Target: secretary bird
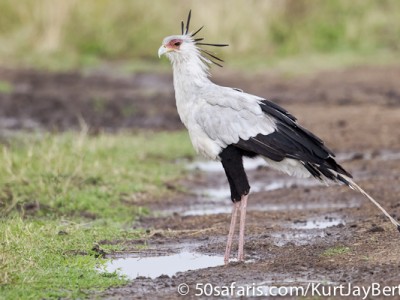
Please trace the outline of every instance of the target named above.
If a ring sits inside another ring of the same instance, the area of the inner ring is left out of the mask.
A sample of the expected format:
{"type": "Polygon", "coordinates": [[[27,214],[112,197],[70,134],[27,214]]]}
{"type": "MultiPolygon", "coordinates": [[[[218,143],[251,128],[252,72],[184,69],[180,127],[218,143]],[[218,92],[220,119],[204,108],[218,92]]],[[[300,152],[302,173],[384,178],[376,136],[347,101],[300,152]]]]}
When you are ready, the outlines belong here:
{"type": "Polygon", "coordinates": [[[268,100],[233,88],[216,85],[209,78],[209,67],[213,64],[220,66],[223,61],[211,52],[199,46],[207,46],[225,47],[229,45],[204,43],[202,38],[194,38],[203,27],[193,33],[189,32],[191,10],[187,19],[186,27],[182,20],[181,25],[182,34],[165,37],[158,52],[160,58],[164,53],[172,63],[176,105],[181,120],[188,130],[191,141],[196,152],[212,160],[220,160],[225,171],[229,183],[233,208],[224,259],[226,265],[229,260],[237,216],[240,210],[238,261],[244,261],[244,237],[246,210],[250,186],[243,165],[243,157],[251,157],[262,156],[269,167],[279,170],[291,176],[306,177],[312,176],[321,181],[342,183],[363,194],[379,208],[400,231],[400,224],[393,218],[369,195],[352,180],[352,175],[336,162],[334,153],[325,146],[322,140],[296,122],[296,118],[283,108],[268,100]]]}

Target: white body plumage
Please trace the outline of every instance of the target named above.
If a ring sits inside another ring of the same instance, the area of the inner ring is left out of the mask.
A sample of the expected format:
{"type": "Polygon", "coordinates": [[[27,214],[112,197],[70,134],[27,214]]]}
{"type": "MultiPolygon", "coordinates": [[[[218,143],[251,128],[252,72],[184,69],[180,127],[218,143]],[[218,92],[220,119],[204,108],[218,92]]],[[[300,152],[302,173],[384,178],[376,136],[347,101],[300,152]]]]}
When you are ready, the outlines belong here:
{"type": "MultiPolygon", "coordinates": [[[[257,96],[242,92],[232,88],[217,85],[210,81],[208,70],[207,59],[203,57],[191,39],[187,36],[173,36],[165,39],[163,43],[177,38],[189,40],[189,43],[182,43],[179,53],[170,52],[166,53],[173,66],[173,73],[175,94],[177,109],[181,120],[188,130],[192,144],[197,153],[212,160],[219,160],[219,155],[223,149],[229,145],[238,143],[239,139],[246,140],[259,134],[267,135],[276,131],[276,124],[274,119],[263,112],[260,106],[260,101],[265,100],[257,96]]],[[[266,158],[267,164],[271,167],[293,176],[308,177],[311,175],[297,160],[286,158],[278,163],[266,158]]]]}

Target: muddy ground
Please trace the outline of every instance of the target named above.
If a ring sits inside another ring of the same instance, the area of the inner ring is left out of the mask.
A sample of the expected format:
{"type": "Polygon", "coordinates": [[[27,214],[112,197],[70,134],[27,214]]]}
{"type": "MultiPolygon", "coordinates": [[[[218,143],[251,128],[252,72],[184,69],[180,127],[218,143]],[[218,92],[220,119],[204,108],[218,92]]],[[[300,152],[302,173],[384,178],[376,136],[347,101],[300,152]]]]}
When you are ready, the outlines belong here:
{"type": "MultiPolygon", "coordinates": [[[[271,286],[305,286],[311,281],[335,286],[350,283],[364,285],[375,283],[396,286],[400,284],[400,234],[380,212],[361,195],[343,186],[322,186],[308,180],[295,180],[268,169],[256,160],[249,168],[249,176],[253,187],[249,202],[246,232],[246,263],[235,263],[151,278],[140,276],[123,287],[110,289],[103,293],[93,293],[92,298],[121,299],[140,299],[180,298],[176,288],[182,283],[187,283],[191,289],[187,298],[194,298],[196,284],[230,285],[234,281],[240,286],[250,285],[271,286]]],[[[326,144],[337,153],[339,162],[352,173],[356,181],[385,207],[395,218],[400,219],[400,67],[361,67],[344,70],[324,72],[290,78],[268,73],[253,76],[219,71],[214,78],[218,83],[243,89],[276,101],[297,117],[299,122],[325,140],[326,144]]],[[[152,74],[117,75],[105,72],[88,74],[78,73],[55,74],[35,71],[18,71],[0,69],[0,81],[11,82],[13,89],[6,93],[0,93],[0,129],[2,134],[18,129],[33,130],[60,130],[79,129],[83,122],[89,126],[92,132],[142,128],[156,130],[183,128],[175,111],[171,76],[152,74]]],[[[227,193],[227,182],[218,165],[198,163],[193,165],[183,181],[165,183],[178,194],[166,199],[132,199],[133,204],[151,207],[153,213],[137,222],[134,226],[148,228],[148,239],[124,243],[125,252],[109,254],[109,257],[140,257],[175,254],[185,251],[219,257],[223,256],[231,206],[227,193]]],[[[119,241],[102,241],[107,243],[119,241]]]]}

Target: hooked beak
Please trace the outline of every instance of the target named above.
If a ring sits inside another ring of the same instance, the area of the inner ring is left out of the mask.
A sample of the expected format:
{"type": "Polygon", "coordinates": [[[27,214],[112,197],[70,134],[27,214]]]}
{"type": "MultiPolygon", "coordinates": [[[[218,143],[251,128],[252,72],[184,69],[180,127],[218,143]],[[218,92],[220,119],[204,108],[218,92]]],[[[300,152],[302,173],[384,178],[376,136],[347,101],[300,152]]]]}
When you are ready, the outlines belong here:
{"type": "Polygon", "coordinates": [[[158,53],[159,58],[164,54],[168,52],[170,52],[174,50],[170,48],[168,48],[164,45],[163,45],[159,48],[158,53]]]}

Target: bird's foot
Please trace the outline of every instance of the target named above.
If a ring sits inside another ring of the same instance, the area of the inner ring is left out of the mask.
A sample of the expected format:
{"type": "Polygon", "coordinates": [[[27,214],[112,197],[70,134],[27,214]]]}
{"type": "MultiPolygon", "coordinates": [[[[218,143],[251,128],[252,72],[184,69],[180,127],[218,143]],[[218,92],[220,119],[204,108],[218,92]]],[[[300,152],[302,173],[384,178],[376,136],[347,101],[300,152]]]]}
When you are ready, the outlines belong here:
{"type": "Polygon", "coordinates": [[[226,267],[229,263],[229,256],[228,258],[224,257],[224,264],[226,267]]]}
{"type": "Polygon", "coordinates": [[[237,258],[238,262],[244,262],[244,254],[245,253],[241,252],[242,253],[238,252],[238,257],[237,258]]]}

